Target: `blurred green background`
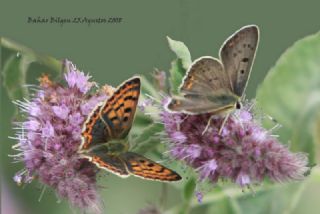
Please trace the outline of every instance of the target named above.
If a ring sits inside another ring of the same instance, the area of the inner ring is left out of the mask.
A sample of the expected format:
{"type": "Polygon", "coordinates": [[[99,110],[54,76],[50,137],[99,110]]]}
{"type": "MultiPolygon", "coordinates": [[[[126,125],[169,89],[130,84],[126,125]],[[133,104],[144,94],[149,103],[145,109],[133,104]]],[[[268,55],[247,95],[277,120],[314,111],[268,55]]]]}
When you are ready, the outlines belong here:
{"type": "MultiPolygon", "coordinates": [[[[257,24],[260,28],[260,44],[247,90],[247,97],[254,97],[258,86],[263,80],[267,72],[275,63],[281,54],[297,40],[320,30],[319,15],[320,3],[283,1],[266,1],[262,2],[254,1],[193,1],[189,0],[169,1],[142,0],[136,1],[111,0],[107,1],[96,0],[87,2],[57,0],[52,2],[34,1],[2,0],[0,11],[0,36],[7,37],[40,53],[46,54],[58,59],[68,58],[76,64],[78,68],[91,74],[94,80],[102,84],[107,83],[115,86],[124,80],[135,74],[144,74],[148,76],[155,67],[161,69],[168,70],[171,62],[175,57],[168,47],[166,36],[182,41],[189,47],[193,59],[205,55],[218,56],[218,50],[223,41],[232,33],[244,25],[251,24],[257,24]],[[93,17],[105,17],[114,16],[123,18],[123,22],[118,24],[94,24],[90,26],[66,24],[62,26],[55,24],[28,24],[26,19],[30,16],[93,17]]],[[[40,185],[35,182],[23,188],[17,186],[11,179],[15,172],[22,168],[22,164],[12,164],[12,159],[6,155],[14,153],[11,147],[15,142],[6,137],[14,135],[11,124],[14,108],[1,82],[1,179],[2,203],[8,203],[18,213],[73,213],[65,200],[58,204],[54,192],[47,190],[41,202],[37,202],[41,191],[40,185]]],[[[102,177],[98,182],[107,188],[101,190],[106,208],[106,213],[132,214],[150,203],[158,203],[162,184],[134,178],[122,179],[112,175],[102,177]]],[[[294,213],[314,213],[320,209],[320,205],[316,202],[320,192],[319,175],[317,175],[317,182],[310,180],[311,185],[304,191],[305,197],[298,197],[302,199],[298,206],[287,212],[294,213]]],[[[274,207],[266,200],[258,194],[255,198],[252,194],[243,204],[252,203],[269,208],[257,210],[249,213],[278,213],[274,207]]],[[[181,202],[181,192],[169,185],[166,202],[169,207],[181,202]]],[[[41,73],[46,71],[40,66],[34,66],[27,75],[28,83],[36,83],[36,78],[41,73]]],[[[11,53],[1,49],[1,68],[11,53]]],[[[271,193],[280,200],[292,197],[288,192],[284,195],[271,193]]],[[[220,213],[218,209],[206,207],[207,213],[220,213]]],[[[195,209],[192,213],[202,213],[205,211],[195,209]]],[[[224,202],[215,202],[221,207],[225,206],[224,202]]],[[[242,193],[239,187],[236,194],[242,193]]]]}

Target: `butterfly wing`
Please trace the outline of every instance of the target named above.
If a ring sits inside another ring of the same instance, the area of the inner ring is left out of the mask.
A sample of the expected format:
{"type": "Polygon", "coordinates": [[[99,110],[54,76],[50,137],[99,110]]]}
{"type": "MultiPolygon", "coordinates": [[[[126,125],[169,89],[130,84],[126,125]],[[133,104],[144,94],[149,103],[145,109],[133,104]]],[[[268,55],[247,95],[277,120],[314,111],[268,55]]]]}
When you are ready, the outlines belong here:
{"type": "Polygon", "coordinates": [[[121,139],[126,137],[131,128],[135,113],[140,93],[140,85],[141,85],[139,77],[135,77],[128,80],[119,86],[110,99],[107,100],[101,108],[100,111],[101,119],[105,122],[107,131],[112,139],[121,139]]]}
{"type": "Polygon", "coordinates": [[[184,94],[211,94],[218,90],[222,90],[226,91],[231,90],[230,82],[228,76],[219,60],[209,56],[205,56],[198,59],[193,62],[186,74],[180,87],[180,92],[184,94]]]}
{"type": "Polygon", "coordinates": [[[223,110],[227,108],[233,108],[238,99],[238,97],[233,94],[229,79],[220,61],[212,57],[201,57],[192,64],[186,75],[180,88],[181,96],[173,97],[167,106],[168,110],[182,112],[190,114],[215,113],[223,110]]]}
{"type": "Polygon", "coordinates": [[[123,138],[127,135],[130,130],[136,109],[140,92],[140,81],[139,77],[133,77],[122,84],[118,87],[110,98],[105,102],[97,105],[88,117],[88,118],[84,124],[81,135],[82,137],[82,141],[79,150],[86,150],[93,146],[105,143],[111,139],[119,139],[123,138]]]}
{"type": "Polygon", "coordinates": [[[215,114],[220,114],[226,112],[230,109],[230,110],[235,108],[235,104],[239,98],[231,94],[222,93],[222,94],[217,93],[213,95],[208,96],[193,94],[188,94],[183,97],[175,96],[177,97],[172,97],[170,101],[166,107],[169,111],[180,112],[193,115],[194,114],[201,114],[209,112],[215,114]]]}
{"type": "Polygon", "coordinates": [[[80,144],[79,151],[88,149],[91,146],[99,144],[104,143],[109,140],[110,136],[110,135],[107,129],[106,130],[106,125],[100,116],[100,111],[103,103],[99,103],[93,110],[89,115],[85,123],[84,123],[81,135],[82,139],[81,146],[80,144]]]}
{"type": "Polygon", "coordinates": [[[254,25],[244,27],[235,33],[228,39],[225,42],[220,50],[220,57],[223,64],[224,68],[229,76],[231,83],[232,89],[235,94],[240,97],[242,96],[247,84],[249,78],[252,65],[255,55],[258,43],[259,37],[259,32],[258,27],[254,25]]]}
{"type": "Polygon", "coordinates": [[[127,168],[130,173],[134,175],[145,179],[161,181],[177,181],[181,179],[181,176],[172,170],[165,167],[161,165],[136,153],[130,152],[126,152],[120,156],[123,161],[126,165],[127,168]]]}
{"type": "Polygon", "coordinates": [[[81,157],[88,159],[90,162],[94,163],[97,167],[117,175],[121,177],[128,177],[129,175],[127,168],[124,162],[118,156],[114,156],[108,155],[106,146],[99,146],[87,152],[88,153],[81,154],[81,157]]]}

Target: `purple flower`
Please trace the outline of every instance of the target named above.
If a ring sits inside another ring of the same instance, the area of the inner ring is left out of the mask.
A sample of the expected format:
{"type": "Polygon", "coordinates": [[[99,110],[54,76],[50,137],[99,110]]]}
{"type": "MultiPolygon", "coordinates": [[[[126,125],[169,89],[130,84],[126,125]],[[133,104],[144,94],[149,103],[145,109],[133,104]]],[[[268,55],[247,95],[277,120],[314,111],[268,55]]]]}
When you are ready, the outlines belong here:
{"type": "Polygon", "coordinates": [[[87,81],[91,78],[89,75],[85,75],[84,73],[77,70],[76,66],[67,60],[65,60],[64,64],[68,71],[65,75],[65,80],[67,81],[69,88],[73,88],[76,87],[80,92],[85,93],[89,90],[94,83],[87,81]]]}
{"type": "Polygon", "coordinates": [[[69,108],[65,105],[64,104],[60,106],[53,106],[52,108],[54,112],[56,115],[57,116],[61,119],[64,119],[62,120],[66,119],[69,114],[69,108]]]}
{"type": "Polygon", "coordinates": [[[153,104],[153,100],[149,98],[144,99],[142,102],[139,102],[138,107],[142,112],[144,112],[146,107],[152,106],[153,104]]]}
{"type": "Polygon", "coordinates": [[[201,175],[200,179],[202,180],[209,177],[209,176],[213,176],[216,171],[216,170],[218,166],[216,161],[214,160],[216,159],[212,159],[210,160],[204,161],[202,164],[197,170],[200,174],[201,175]]]}
{"type": "Polygon", "coordinates": [[[202,192],[198,191],[196,191],[195,194],[197,198],[198,202],[198,203],[202,203],[203,199],[203,195],[202,192]]]}
{"type": "Polygon", "coordinates": [[[247,174],[239,173],[236,179],[236,183],[242,187],[243,187],[250,184],[250,178],[247,174]]]}
{"type": "Polygon", "coordinates": [[[46,123],[44,125],[41,130],[42,130],[42,137],[45,138],[49,138],[54,136],[55,135],[53,126],[51,125],[50,121],[46,121],[46,123]]]}
{"type": "Polygon", "coordinates": [[[77,70],[71,62],[65,61],[67,72],[64,77],[67,83],[65,87],[63,84],[53,82],[46,76],[40,77],[40,89],[30,101],[16,101],[26,118],[25,121],[19,124],[19,132],[15,133],[18,143],[14,148],[22,153],[14,155],[15,159],[24,162],[25,168],[17,173],[13,178],[18,184],[29,183],[36,177],[43,183],[51,187],[56,191],[58,196],[68,199],[73,205],[85,210],[100,213],[101,202],[97,192],[96,179],[97,170],[95,166],[86,160],[79,157],[77,151],[81,141],[81,133],[82,125],[89,113],[98,103],[103,101],[108,97],[102,89],[94,93],[88,94],[87,93],[95,83],[89,81],[89,76],[77,70]]]}
{"type": "MultiPolygon", "coordinates": [[[[206,133],[202,134],[211,115],[210,114],[194,115],[188,115],[181,113],[176,113],[168,112],[164,108],[160,114],[161,121],[164,125],[166,136],[167,136],[171,154],[175,159],[184,161],[199,173],[200,180],[207,179],[215,185],[220,179],[224,180],[228,179],[242,187],[262,182],[264,178],[269,177],[272,181],[281,182],[292,180],[302,180],[305,174],[309,169],[306,155],[302,153],[292,153],[273,136],[271,135],[270,131],[265,130],[255,118],[256,117],[251,111],[248,103],[243,108],[232,113],[219,134],[219,130],[224,119],[218,116],[211,121],[211,125],[206,133]]],[[[163,103],[165,105],[168,101],[165,99],[163,103]]]]}
{"type": "Polygon", "coordinates": [[[170,137],[175,140],[174,141],[174,142],[179,143],[185,143],[187,139],[187,138],[182,132],[178,131],[175,132],[174,131],[170,137]]]}

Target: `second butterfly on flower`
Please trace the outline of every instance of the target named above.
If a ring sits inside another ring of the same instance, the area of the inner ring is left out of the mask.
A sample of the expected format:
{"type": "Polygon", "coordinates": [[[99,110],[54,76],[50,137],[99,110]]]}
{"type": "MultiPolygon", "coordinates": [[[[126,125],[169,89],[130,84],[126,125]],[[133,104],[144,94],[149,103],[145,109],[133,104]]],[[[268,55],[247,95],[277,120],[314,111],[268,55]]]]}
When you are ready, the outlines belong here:
{"type": "Polygon", "coordinates": [[[184,162],[198,173],[200,182],[206,180],[216,185],[219,180],[229,180],[243,187],[261,183],[264,179],[268,178],[273,181],[280,182],[292,180],[302,180],[309,169],[307,155],[303,153],[291,153],[287,147],[280,143],[270,130],[263,128],[261,122],[265,115],[261,114],[255,114],[255,101],[249,102],[244,99],[244,93],[250,73],[259,39],[258,26],[250,25],[242,28],[227,39],[223,44],[220,50],[220,59],[209,57],[202,57],[191,63],[191,56],[188,49],[183,43],[169,39],[170,48],[177,54],[178,59],[173,62],[169,79],[172,96],[166,94],[159,104],[159,116],[157,120],[164,125],[164,140],[169,148],[169,153],[173,158],[184,162]],[[175,89],[180,84],[179,90],[175,89]]]}

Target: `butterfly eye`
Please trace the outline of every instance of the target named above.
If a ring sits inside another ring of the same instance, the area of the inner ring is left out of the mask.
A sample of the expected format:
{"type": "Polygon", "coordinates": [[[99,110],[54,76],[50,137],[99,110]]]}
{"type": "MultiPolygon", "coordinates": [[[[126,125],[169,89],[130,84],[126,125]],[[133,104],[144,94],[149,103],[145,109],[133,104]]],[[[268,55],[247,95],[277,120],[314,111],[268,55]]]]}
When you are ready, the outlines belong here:
{"type": "Polygon", "coordinates": [[[236,105],[236,109],[241,109],[242,107],[241,103],[239,102],[237,102],[236,105]]]}

